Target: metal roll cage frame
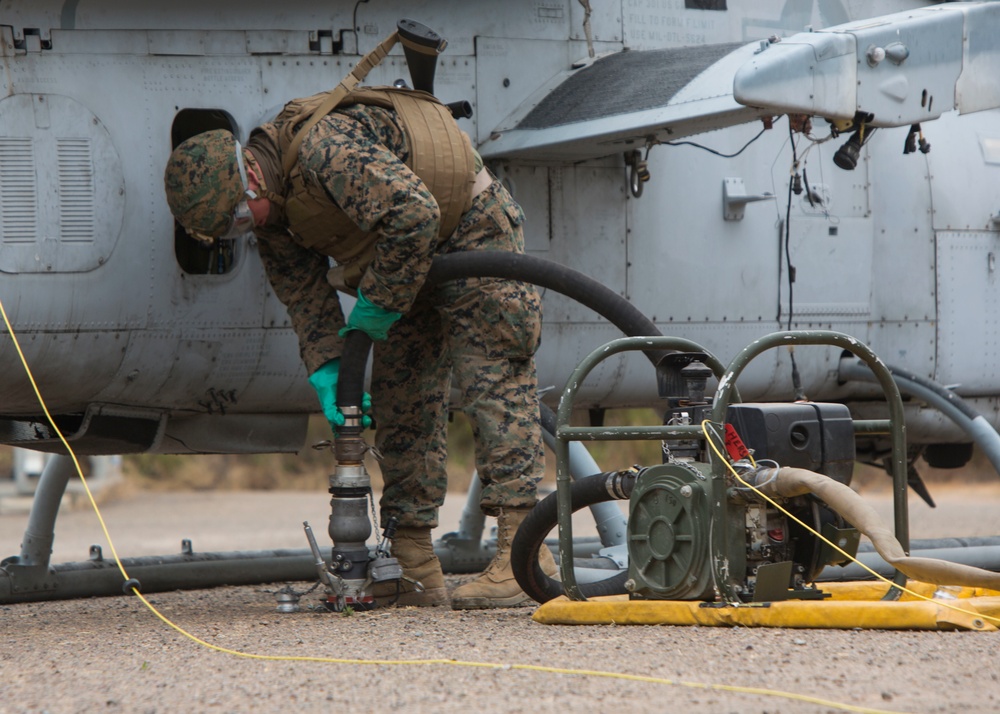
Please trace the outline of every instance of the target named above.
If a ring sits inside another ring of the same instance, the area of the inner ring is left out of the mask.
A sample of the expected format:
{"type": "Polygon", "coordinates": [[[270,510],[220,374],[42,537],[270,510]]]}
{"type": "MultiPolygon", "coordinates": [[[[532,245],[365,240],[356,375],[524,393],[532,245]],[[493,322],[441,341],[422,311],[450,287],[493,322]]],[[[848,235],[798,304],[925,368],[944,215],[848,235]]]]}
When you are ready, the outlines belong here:
{"type": "MultiPolygon", "coordinates": [[[[584,358],[570,376],[562,393],[556,417],[555,451],[561,577],[565,593],[572,600],[587,600],[578,587],[573,566],[571,487],[569,467],[569,442],[574,441],[612,441],[696,438],[701,437],[701,426],[691,425],[635,426],[625,427],[573,427],[570,422],[576,396],[586,377],[602,360],[626,351],[673,350],[705,353],[705,362],[720,382],[712,404],[712,422],[724,423],[729,403],[741,401],[735,382],[752,359],[767,350],[782,346],[801,345],[829,345],[847,350],[867,364],[876,377],[888,402],[889,419],[873,420],[853,420],[855,434],[889,434],[891,438],[894,518],[895,535],[905,552],[909,554],[909,535],[905,430],[903,407],[900,392],[888,368],[874,352],[859,340],[839,332],[809,330],[776,332],[755,340],[737,354],[728,367],[697,343],[681,338],[665,336],[620,338],[603,345],[584,358]]],[[[725,549],[728,537],[726,466],[715,459],[712,469],[712,552],[714,581],[720,596],[733,606],[741,602],[722,565],[729,559],[725,549]]],[[[897,570],[892,580],[895,585],[904,585],[906,577],[897,570]]],[[[883,599],[897,599],[901,591],[892,586],[883,599]]]]}

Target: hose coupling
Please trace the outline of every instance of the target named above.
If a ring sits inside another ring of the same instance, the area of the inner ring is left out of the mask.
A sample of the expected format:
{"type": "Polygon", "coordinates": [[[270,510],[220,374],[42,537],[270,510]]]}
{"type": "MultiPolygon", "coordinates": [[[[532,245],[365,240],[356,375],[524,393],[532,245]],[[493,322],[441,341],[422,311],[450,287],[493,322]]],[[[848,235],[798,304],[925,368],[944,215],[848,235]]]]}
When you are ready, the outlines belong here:
{"type": "Polygon", "coordinates": [[[338,464],[361,464],[368,449],[368,447],[360,432],[353,434],[348,434],[338,435],[335,440],[334,449],[335,458],[338,464]]]}

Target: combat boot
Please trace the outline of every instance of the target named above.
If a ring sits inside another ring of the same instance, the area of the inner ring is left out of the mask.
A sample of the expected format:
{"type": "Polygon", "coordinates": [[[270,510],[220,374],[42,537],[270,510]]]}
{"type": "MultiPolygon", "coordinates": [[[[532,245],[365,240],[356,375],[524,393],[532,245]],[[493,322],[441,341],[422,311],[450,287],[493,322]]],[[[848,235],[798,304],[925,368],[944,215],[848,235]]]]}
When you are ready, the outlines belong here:
{"type": "Polygon", "coordinates": [[[392,542],[391,555],[397,558],[406,577],[418,582],[423,586],[423,591],[419,591],[413,583],[403,580],[398,583],[378,583],[373,588],[373,594],[379,607],[398,606],[414,606],[418,607],[437,606],[445,606],[449,603],[440,561],[434,553],[430,527],[399,527],[392,542]]]}
{"type": "MultiPolygon", "coordinates": [[[[531,509],[505,509],[497,516],[497,550],[494,558],[488,567],[479,578],[456,589],[452,595],[452,609],[484,609],[516,607],[532,600],[520,587],[513,574],[510,560],[512,543],[514,535],[531,509]]],[[[546,546],[542,545],[539,551],[539,563],[544,573],[550,577],[555,577],[558,570],[551,553],[546,546]]]]}

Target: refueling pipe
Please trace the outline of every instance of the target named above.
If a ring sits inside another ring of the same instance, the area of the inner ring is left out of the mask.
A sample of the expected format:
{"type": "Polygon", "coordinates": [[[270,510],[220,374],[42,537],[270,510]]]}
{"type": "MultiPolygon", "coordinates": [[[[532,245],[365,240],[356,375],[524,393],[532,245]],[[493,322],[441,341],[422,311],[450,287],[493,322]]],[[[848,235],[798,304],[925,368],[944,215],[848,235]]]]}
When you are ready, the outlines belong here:
{"type": "Polygon", "coordinates": [[[884,560],[911,579],[933,584],[988,588],[992,590],[1000,590],[1000,574],[972,566],[930,558],[908,556],[899,542],[870,505],[849,487],[823,475],[801,468],[782,467],[778,469],[760,469],[755,472],[752,484],[763,493],[771,497],[784,498],[814,494],[871,540],[876,550],[884,560]]]}
{"type": "MultiPolygon", "coordinates": [[[[495,278],[517,280],[555,291],[573,299],[609,320],[627,336],[655,336],[661,334],[655,324],[624,298],[589,276],[557,263],[528,255],[495,251],[478,251],[442,255],[435,257],[425,283],[427,287],[462,278],[495,278]]],[[[337,401],[347,420],[335,440],[335,453],[338,463],[350,464],[352,469],[361,463],[367,447],[361,436],[361,405],[365,367],[372,341],[361,331],[351,331],[347,336],[341,360],[337,394],[337,401]]],[[[670,370],[672,366],[664,363],[664,358],[673,353],[661,350],[649,350],[644,353],[660,371],[670,370]]],[[[684,383],[678,373],[677,379],[684,383]]]]}
{"type": "MultiPolygon", "coordinates": [[[[900,390],[925,402],[949,418],[967,434],[973,442],[979,446],[996,471],[1000,474],[1000,436],[987,420],[952,390],[932,380],[888,364],[887,366],[900,390]]],[[[856,380],[875,382],[874,374],[862,363],[846,357],[840,360],[838,368],[838,378],[844,381],[856,380]]]]}

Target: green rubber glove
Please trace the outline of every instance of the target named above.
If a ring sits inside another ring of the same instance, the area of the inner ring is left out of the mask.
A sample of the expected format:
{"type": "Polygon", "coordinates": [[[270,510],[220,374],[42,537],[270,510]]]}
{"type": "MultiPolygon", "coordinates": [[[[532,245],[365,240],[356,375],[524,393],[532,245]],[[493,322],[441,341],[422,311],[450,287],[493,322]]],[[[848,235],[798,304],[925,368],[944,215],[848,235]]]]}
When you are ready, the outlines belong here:
{"type": "Polygon", "coordinates": [[[393,312],[377,306],[370,302],[359,290],[357,301],[349,316],[346,326],[339,331],[339,336],[344,336],[352,330],[359,330],[364,332],[373,340],[385,340],[390,326],[402,317],[401,313],[393,312]]]}
{"type": "MultiPolygon", "coordinates": [[[[324,414],[334,434],[337,435],[337,428],[344,425],[345,419],[336,402],[337,386],[339,375],[339,357],[322,364],[308,379],[317,394],[324,414]]],[[[371,409],[371,398],[369,394],[364,393],[361,407],[363,412],[362,425],[366,428],[371,426],[373,420],[367,414],[371,409]]]]}

